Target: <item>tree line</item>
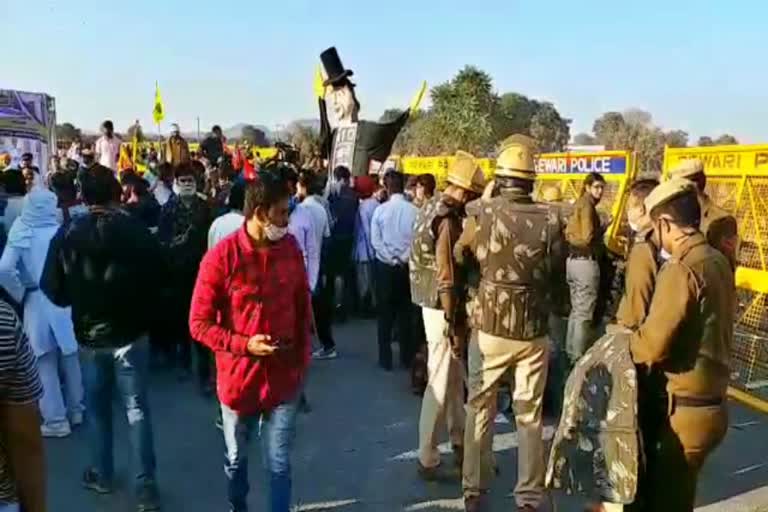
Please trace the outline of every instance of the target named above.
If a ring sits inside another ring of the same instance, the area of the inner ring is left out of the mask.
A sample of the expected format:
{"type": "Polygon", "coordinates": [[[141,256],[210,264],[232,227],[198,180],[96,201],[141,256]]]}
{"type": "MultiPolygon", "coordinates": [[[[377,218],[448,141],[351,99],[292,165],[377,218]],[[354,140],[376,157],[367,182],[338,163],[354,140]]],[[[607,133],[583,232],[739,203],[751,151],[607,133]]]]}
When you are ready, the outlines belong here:
{"type": "MultiPolygon", "coordinates": [[[[465,66],[450,80],[430,89],[431,103],[429,107],[413,113],[397,140],[393,149],[393,154],[415,156],[432,156],[452,154],[461,149],[482,157],[494,156],[500,141],[512,134],[519,133],[532,137],[537,143],[539,152],[565,151],[571,139],[570,128],[571,120],[562,116],[551,102],[538,100],[517,92],[496,93],[491,75],[473,66],[465,66]]],[[[641,109],[631,108],[622,112],[606,112],[593,122],[592,133],[579,133],[572,138],[575,145],[600,145],[609,150],[629,150],[636,153],[639,172],[660,173],[664,147],[688,147],[690,134],[681,130],[664,130],[655,124],[651,114],[641,109]]],[[[315,128],[294,122],[282,135],[299,149],[305,159],[320,151],[319,134],[315,128]]],[[[252,125],[245,125],[239,139],[257,146],[269,145],[270,141],[264,132],[252,125]]],[[[81,130],[68,122],[57,126],[57,137],[62,141],[84,138],[81,130]]],[[[701,136],[695,145],[704,146],[739,144],[732,135],[724,134],[717,137],[701,136]]],[[[391,121],[401,114],[403,110],[392,109],[384,111],[380,119],[381,123],[391,121]]],[[[134,125],[126,130],[124,140],[132,140],[134,125]]],[[[139,137],[142,141],[146,135],[140,132],[139,137]]]]}

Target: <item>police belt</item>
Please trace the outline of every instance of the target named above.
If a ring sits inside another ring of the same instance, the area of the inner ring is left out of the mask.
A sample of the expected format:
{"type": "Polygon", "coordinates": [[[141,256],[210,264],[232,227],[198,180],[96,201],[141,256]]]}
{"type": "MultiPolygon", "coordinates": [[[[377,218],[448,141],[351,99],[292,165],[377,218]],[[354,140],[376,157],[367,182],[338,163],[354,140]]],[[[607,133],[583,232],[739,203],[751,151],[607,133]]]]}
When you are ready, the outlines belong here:
{"type": "Polygon", "coordinates": [[[673,395],[671,397],[673,407],[709,407],[721,405],[724,401],[722,397],[709,397],[705,398],[695,397],[685,397],[673,395]]]}
{"type": "Polygon", "coordinates": [[[581,259],[592,260],[596,259],[595,254],[595,248],[591,247],[585,248],[577,247],[569,244],[568,250],[569,258],[574,259],[581,259]]]}

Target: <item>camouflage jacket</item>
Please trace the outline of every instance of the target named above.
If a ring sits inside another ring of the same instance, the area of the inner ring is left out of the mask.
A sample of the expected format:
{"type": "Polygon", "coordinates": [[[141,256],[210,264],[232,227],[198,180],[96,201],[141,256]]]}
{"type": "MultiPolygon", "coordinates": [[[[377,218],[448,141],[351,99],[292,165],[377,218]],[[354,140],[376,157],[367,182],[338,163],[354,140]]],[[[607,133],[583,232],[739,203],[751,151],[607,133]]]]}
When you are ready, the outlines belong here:
{"type": "Polygon", "coordinates": [[[599,500],[625,504],[634,502],[641,457],[637,413],[637,373],[629,349],[631,331],[618,327],[615,333],[607,334],[597,341],[577,363],[566,382],[562,416],[553,443],[547,470],[547,487],[564,490],[567,494],[580,493],[599,500]]]}
{"type": "Polygon", "coordinates": [[[437,215],[441,195],[436,194],[419,209],[414,226],[414,233],[409,261],[411,296],[413,303],[422,307],[435,308],[439,306],[438,290],[436,274],[437,266],[435,250],[436,238],[433,227],[433,223],[437,215]]]}
{"type": "Polygon", "coordinates": [[[477,218],[475,254],[481,270],[481,279],[478,294],[478,307],[474,308],[472,325],[488,334],[516,340],[530,340],[546,334],[551,295],[558,281],[564,281],[565,246],[562,233],[562,221],[557,209],[547,205],[534,203],[530,196],[517,189],[501,190],[500,195],[488,201],[481,202],[481,210],[477,218]]]}

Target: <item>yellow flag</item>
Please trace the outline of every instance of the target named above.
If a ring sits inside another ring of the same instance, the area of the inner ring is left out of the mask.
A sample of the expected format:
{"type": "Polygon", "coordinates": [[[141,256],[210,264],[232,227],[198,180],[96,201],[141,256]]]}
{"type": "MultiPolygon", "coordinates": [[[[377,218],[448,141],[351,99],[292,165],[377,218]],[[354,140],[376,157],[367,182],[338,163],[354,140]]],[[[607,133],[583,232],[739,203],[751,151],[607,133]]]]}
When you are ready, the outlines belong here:
{"type": "Polygon", "coordinates": [[[135,165],[137,161],[138,145],[138,138],[139,122],[137,119],[134,125],[132,141],[132,161],[135,165]]]}
{"type": "Polygon", "coordinates": [[[159,125],[164,118],[164,108],[162,98],[160,92],[158,83],[156,81],[156,88],[154,104],[153,113],[153,117],[155,124],[159,125]]]}
{"type": "Polygon", "coordinates": [[[423,81],[419,89],[412,99],[409,106],[412,115],[419,109],[419,108],[427,89],[427,85],[426,81],[423,81]]]}
{"type": "Polygon", "coordinates": [[[324,81],[323,74],[319,65],[316,69],[313,81],[313,90],[315,94],[318,98],[324,98],[325,94],[325,86],[323,85],[324,81]]]}

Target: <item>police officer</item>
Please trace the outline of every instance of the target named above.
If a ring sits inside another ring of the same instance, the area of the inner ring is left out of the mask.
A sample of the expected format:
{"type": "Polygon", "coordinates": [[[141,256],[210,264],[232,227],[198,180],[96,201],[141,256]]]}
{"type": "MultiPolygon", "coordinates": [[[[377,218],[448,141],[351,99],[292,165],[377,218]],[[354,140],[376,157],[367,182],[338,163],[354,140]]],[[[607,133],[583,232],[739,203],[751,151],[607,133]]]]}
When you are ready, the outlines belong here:
{"type": "Polygon", "coordinates": [[[549,345],[547,339],[548,299],[564,272],[564,248],[561,219],[555,207],[534,203],[531,197],[535,178],[533,149],[524,143],[512,142],[504,147],[497,160],[495,183],[497,190],[495,197],[478,202],[474,254],[480,266],[481,277],[477,303],[472,320],[473,333],[468,352],[468,398],[463,477],[465,509],[472,512],[486,509],[485,497],[493,470],[490,454],[492,425],[497,390],[504,381],[512,380],[514,405],[519,443],[518,475],[515,497],[519,511],[535,511],[544,499],[545,462],[542,435],[542,401],[547,374],[549,345]]]}
{"type": "Polygon", "coordinates": [[[438,425],[444,417],[455,456],[456,468],[460,470],[463,458],[464,427],[465,423],[464,402],[464,387],[465,373],[463,361],[463,350],[467,326],[464,304],[465,297],[465,277],[454,260],[453,249],[461,233],[465,204],[481,194],[485,185],[485,178],[474,157],[460,150],[447,171],[447,187],[442,194],[428,199],[417,216],[410,260],[411,295],[413,303],[421,307],[428,348],[427,366],[429,391],[424,394],[419,425],[419,475],[426,480],[435,480],[457,475],[456,471],[451,474],[440,470],[440,455],[438,451],[438,425]]]}
{"type": "Polygon", "coordinates": [[[699,228],[710,244],[724,254],[728,259],[731,265],[735,270],[738,254],[738,232],[736,218],[715,204],[705,191],[707,181],[703,163],[698,159],[686,159],[670,171],[670,178],[685,178],[691,181],[696,185],[701,212],[701,220],[699,228]]]}
{"type": "Polygon", "coordinates": [[[631,337],[630,347],[634,362],[663,369],[667,379],[668,417],[660,432],[654,455],[654,467],[648,467],[649,482],[647,510],[671,512],[689,512],[693,510],[698,474],[707,457],[725,436],[728,421],[725,397],[729,379],[729,366],[733,334],[735,303],[735,285],[731,264],[722,253],[710,246],[700,230],[701,212],[696,186],[687,179],[673,178],[653,190],[645,202],[654,226],[653,241],[667,259],[659,272],[647,317],[631,337]]]}
{"type": "Polygon", "coordinates": [[[566,232],[569,253],[567,263],[567,279],[570,290],[571,309],[567,328],[566,349],[571,366],[583,355],[595,340],[594,318],[600,291],[601,279],[600,260],[604,253],[603,230],[596,207],[602,198],[606,184],[603,176],[597,173],[591,173],[585,177],[582,194],[574,205],[573,214],[569,217],[566,232]]]}

